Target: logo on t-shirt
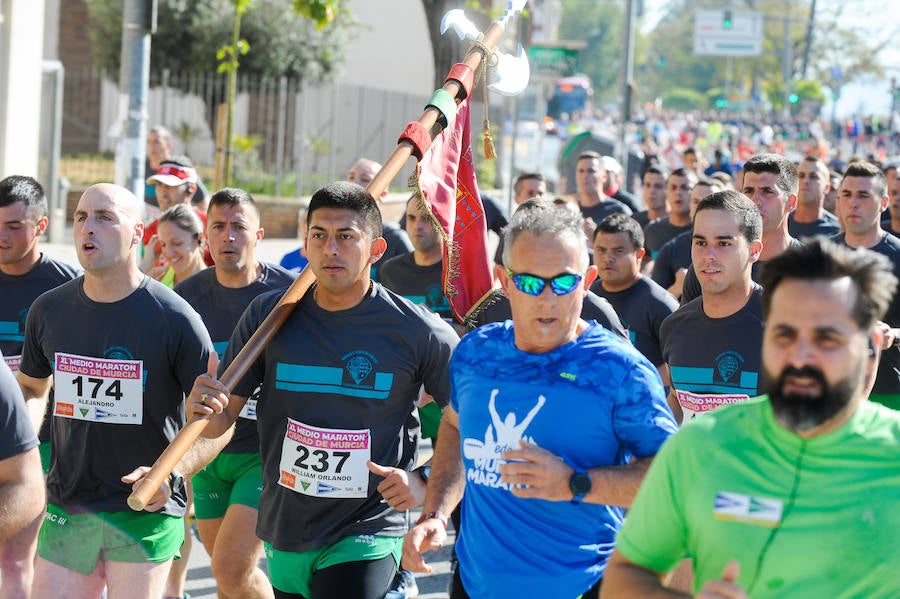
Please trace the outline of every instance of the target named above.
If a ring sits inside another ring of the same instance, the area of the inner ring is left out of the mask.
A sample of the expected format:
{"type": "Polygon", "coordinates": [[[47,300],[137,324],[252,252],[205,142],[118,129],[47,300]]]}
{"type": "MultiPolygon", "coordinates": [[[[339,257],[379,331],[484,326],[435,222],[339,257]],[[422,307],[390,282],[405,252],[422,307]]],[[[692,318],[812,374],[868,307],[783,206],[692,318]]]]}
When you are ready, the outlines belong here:
{"type": "Polygon", "coordinates": [[[488,405],[491,420],[486,429],[484,439],[465,438],[463,442],[463,452],[466,459],[474,462],[474,468],[467,468],[467,480],[473,483],[491,487],[508,489],[509,485],[501,481],[498,467],[503,461],[501,457],[502,453],[508,450],[520,448],[520,440],[536,445],[533,438],[525,434],[526,430],[547,400],[543,395],[539,395],[535,404],[521,421],[517,420],[515,412],[509,412],[502,419],[496,408],[496,400],[499,390],[493,388],[488,405]]]}
{"type": "Polygon", "coordinates": [[[372,372],[377,361],[370,353],[363,351],[354,351],[344,356],[346,370],[357,385],[361,384],[372,372]]]}
{"type": "Polygon", "coordinates": [[[777,526],[781,520],[783,509],[783,501],[775,499],[764,498],[729,492],[718,492],[715,499],[714,516],[716,520],[736,522],[773,528],[777,526]]]}
{"type": "Polygon", "coordinates": [[[733,382],[737,383],[741,380],[739,375],[744,359],[740,354],[734,351],[727,351],[718,355],[715,359],[716,366],[715,371],[717,377],[714,377],[714,381],[719,381],[725,383],[733,382]]]}
{"type": "Polygon", "coordinates": [[[132,354],[128,349],[121,346],[113,346],[105,350],[103,354],[105,358],[113,360],[133,360],[134,358],[132,354]]]}

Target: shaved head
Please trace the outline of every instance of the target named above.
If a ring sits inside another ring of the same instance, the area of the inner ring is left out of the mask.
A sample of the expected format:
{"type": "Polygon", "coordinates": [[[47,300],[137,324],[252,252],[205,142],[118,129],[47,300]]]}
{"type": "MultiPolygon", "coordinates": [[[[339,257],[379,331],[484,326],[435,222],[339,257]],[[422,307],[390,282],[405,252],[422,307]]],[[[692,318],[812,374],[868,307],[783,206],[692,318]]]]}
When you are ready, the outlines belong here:
{"type": "Polygon", "coordinates": [[[138,199],[131,191],[119,185],[108,183],[98,183],[87,188],[81,198],[98,197],[105,197],[111,200],[118,207],[129,216],[140,223],[142,218],[143,208],[143,201],[138,199]]]}

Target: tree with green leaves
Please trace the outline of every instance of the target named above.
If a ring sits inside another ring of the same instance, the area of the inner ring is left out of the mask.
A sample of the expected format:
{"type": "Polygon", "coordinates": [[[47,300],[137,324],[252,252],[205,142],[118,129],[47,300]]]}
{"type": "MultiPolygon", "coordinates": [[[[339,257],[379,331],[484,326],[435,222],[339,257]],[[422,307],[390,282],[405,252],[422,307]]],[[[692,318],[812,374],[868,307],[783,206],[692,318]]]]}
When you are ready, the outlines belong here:
{"type": "MultiPolygon", "coordinates": [[[[864,10],[876,10],[875,5],[864,0],[845,0],[841,2],[820,2],[813,20],[814,27],[808,29],[812,4],[805,0],[734,0],[730,7],[737,11],[758,11],[764,14],[764,30],[763,51],[760,56],[732,58],[732,90],[746,98],[755,95],[771,99],[773,108],[780,108],[784,101],[784,85],[781,62],[784,49],[785,18],[789,17],[791,52],[791,85],[800,98],[815,101],[821,98],[821,91],[800,82],[805,54],[809,58],[808,79],[827,85],[833,84],[829,72],[837,66],[844,73],[843,83],[870,75],[883,76],[883,68],[878,59],[879,54],[898,32],[886,30],[875,35],[852,26],[846,16],[864,10]],[[811,38],[809,53],[805,48],[811,38]]],[[[640,96],[644,101],[667,96],[679,88],[705,93],[711,88],[724,87],[727,77],[727,58],[693,55],[694,17],[696,11],[722,9],[721,0],[672,0],[666,4],[665,14],[653,30],[647,33],[638,45],[636,77],[640,96]]]]}
{"type": "MultiPolygon", "coordinates": [[[[349,11],[340,0],[253,0],[241,23],[241,36],[253,50],[240,60],[241,72],[272,77],[288,76],[306,83],[315,83],[332,79],[343,62],[350,31],[355,24],[349,11]],[[306,15],[320,15],[319,4],[330,8],[321,20],[306,15]]],[[[218,66],[217,51],[232,41],[235,0],[158,0],[158,25],[151,42],[151,67],[154,71],[164,69],[174,71],[215,72],[218,66]]],[[[121,44],[122,0],[87,0],[91,21],[92,48],[96,65],[109,73],[111,78],[117,79],[121,44]]]]}
{"type": "MultiPolygon", "coordinates": [[[[158,25],[151,41],[151,67],[155,70],[168,69],[175,72],[218,72],[228,74],[228,84],[216,89],[208,99],[207,118],[212,121],[215,105],[224,101],[228,106],[226,129],[225,184],[230,182],[232,170],[232,154],[233,106],[237,84],[237,72],[274,78],[288,76],[302,85],[332,80],[344,59],[344,50],[348,41],[348,29],[354,24],[342,0],[158,0],[158,25]]],[[[122,0],[87,0],[92,22],[91,36],[96,64],[116,79],[119,68],[122,20],[122,0]]]]}

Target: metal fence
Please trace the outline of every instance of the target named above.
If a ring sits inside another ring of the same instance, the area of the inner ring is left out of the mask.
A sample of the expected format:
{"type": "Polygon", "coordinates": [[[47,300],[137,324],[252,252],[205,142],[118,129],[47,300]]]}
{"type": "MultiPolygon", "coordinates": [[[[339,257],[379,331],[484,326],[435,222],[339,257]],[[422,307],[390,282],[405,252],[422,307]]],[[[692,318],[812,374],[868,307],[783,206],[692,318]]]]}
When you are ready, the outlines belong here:
{"type": "MultiPolygon", "coordinates": [[[[286,196],[305,195],[325,182],[343,177],[356,159],[363,156],[383,161],[396,145],[397,137],[407,122],[419,116],[429,97],[343,84],[329,84],[306,88],[298,80],[239,75],[234,123],[235,147],[235,183],[258,193],[286,196]]],[[[101,180],[110,170],[102,159],[114,151],[120,127],[120,98],[117,85],[101,72],[94,70],[66,71],[64,121],[62,145],[69,171],[64,174],[77,181],[101,180]]],[[[208,73],[177,73],[163,71],[151,74],[148,107],[148,125],[164,125],[172,131],[176,140],[175,154],[187,154],[210,177],[215,160],[216,107],[225,100],[226,75],[208,73]]],[[[402,191],[413,166],[409,163],[395,180],[392,188],[402,191]]]]}

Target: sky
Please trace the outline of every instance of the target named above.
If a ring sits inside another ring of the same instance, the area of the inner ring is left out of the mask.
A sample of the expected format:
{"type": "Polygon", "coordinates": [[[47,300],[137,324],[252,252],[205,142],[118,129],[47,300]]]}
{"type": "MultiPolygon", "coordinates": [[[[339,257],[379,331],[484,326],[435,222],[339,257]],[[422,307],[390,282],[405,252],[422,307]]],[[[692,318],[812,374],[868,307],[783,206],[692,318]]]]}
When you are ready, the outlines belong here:
{"type": "MultiPolygon", "coordinates": [[[[893,75],[900,83],[900,44],[891,44],[878,55],[878,61],[886,67],[886,78],[882,80],[870,80],[856,82],[843,87],[838,101],[836,114],[838,118],[845,118],[857,114],[889,114],[891,106],[890,87],[890,79],[893,75]]],[[[879,37],[893,31],[900,34],[900,11],[891,4],[874,0],[818,0],[817,12],[833,11],[837,5],[844,4],[844,21],[848,26],[861,29],[868,35],[879,37]]],[[[644,0],[646,17],[643,24],[646,29],[651,29],[660,17],[667,0],[644,0]]],[[[823,115],[829,117],[833,114],[830,99],[823,109],[823,115]]],[[[721,0],[722,9],[731,3],[727,0],[721,0]]],[[[810,0],[793,0],[808,4],[810,0]]]]}

